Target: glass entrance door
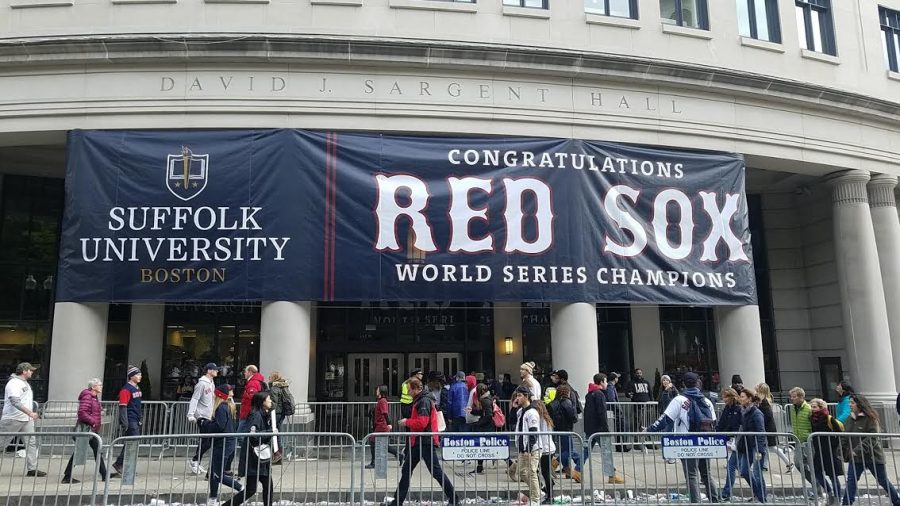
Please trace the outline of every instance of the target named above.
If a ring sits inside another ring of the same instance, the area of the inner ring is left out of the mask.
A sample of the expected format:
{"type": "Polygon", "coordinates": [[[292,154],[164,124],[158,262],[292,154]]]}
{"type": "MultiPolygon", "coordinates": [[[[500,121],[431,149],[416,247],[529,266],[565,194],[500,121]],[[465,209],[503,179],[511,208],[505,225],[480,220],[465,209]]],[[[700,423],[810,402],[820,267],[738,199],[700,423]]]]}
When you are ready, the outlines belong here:
{"type": "Polygon", "coordinates": [[[348,382],[349,388],[348,401],[368,401],[374,398],[375,388],[381,385],[386,385],[392,398],[399,396],[400,385],[404,379],[401,367],[403,360],[403,354],[348,354],[349,372],[348,382]]]}

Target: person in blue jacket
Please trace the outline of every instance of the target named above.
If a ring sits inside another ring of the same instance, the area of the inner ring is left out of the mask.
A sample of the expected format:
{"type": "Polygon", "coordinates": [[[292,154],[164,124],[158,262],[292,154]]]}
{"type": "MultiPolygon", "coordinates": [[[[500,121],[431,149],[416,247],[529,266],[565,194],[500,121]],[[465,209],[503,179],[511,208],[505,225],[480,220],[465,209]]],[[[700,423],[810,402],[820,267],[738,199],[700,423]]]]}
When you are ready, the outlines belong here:
{"type": "MultiPolygon", "coordinates": [[[[738,392],[733,388],[728,387],[722,391],[722,397],[725,403],[725,406],[718,420],[716,430],[723,433],[734,433],[740,431],[742,418],[742,409],[738,397],[738,392]]],[[[738,454],[731,450],[727,463],[726,477],[723,489],[723,497],[726,498],[730,497],[732,488],[735,481],[738,468],[738,454]]]]}
{"type": "Polygon", "coordinates": [[[851,412],[850,405],[850,396],[855,392],[852,386],[847,381],[842,381],[835,386],[835,390],[841,397],[837,405],[835,418],[839,420],[842,424],[846,424],[847,420],[850,416],[851,412]]]}
{"type": "Polygon", "coordinates": [[[747,433],[736,438],[736,451],[740,474],[750,485],[755,499],[762,503],[766,503],[766,486],[762,469],[763,460],[767,452],[767,439],[764,434],[765,430],[764,416],[756,405],[759,401],[757,394],[752,388],[744,387],[738,396],[743,410],[742,415],[741,432],[747,433]],[[748,433],[757,433],[760,435],[752,435],[748,433]]]}
{"type": "Polygon", "coordinates": [[[467,407],[469,398],[469,391],[466,384],[464,371],[458,371],[455,377],[455,381],[450,385],[449,396],[449,410],[450,418],[447,422],[449,426],[448,429],[451,432],[460,432],[464,430],[466,425],[466,413],[465,408],[467,407]]]}
{"type": "MultiPolygon", "coordinates": [[[[223,484],[238,492],[243,491],[243,485],[231,474],[231,465],[234,457],[237,440],[233,437],[215,437],[212,441],[212,455],[209,473],[209,503],[214,503],[218,498],[219,485],[223,484]]],[[[233,388],[227,384],[222,384],[214,390],[214,406],[213,417],[209,433],[231,434],[236,432],[236,421],[237,410],[233,398],[233,388]]]]}

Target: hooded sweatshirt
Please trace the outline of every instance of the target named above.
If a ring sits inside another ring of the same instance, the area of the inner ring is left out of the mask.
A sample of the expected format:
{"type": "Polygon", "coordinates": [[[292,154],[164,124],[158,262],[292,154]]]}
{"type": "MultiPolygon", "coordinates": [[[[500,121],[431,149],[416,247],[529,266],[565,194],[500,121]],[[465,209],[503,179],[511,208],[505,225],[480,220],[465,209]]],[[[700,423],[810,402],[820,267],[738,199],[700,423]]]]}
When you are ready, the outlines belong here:
{"type": "Polygon", "coordinates": [[[242,396],[239,416],[240,420],[244,420],[249,416],[251,409],[251,401],[253,396],[258,392],[262,390],[262,386],[264,382],[264,376],[258,372],[252,375],[245,386],[242,396]]]}

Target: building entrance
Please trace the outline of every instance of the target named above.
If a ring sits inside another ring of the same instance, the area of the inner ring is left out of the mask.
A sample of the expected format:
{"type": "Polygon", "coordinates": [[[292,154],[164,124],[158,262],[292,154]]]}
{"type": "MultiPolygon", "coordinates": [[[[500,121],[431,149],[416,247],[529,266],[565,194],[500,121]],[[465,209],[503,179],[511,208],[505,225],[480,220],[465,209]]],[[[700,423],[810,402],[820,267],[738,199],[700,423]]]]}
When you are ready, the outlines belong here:
{"type": "Polygon", "coordinates": [[[448,378],[452,377],[460,368],[462,360],[462,354],[456,353],[412,353],[407,355],[394,353],[372,353],[368,354],[348,354],[348,360],[349,368],[347,381],[349,386],[347,401],[370,401],[374,396],[375,388],[381,385],[387,385],[391,398],[397,399],[400,394],[400,386],[407,376],[408,371],[418,367],[427,372],[437,370],[441,372],[448,378]]]}

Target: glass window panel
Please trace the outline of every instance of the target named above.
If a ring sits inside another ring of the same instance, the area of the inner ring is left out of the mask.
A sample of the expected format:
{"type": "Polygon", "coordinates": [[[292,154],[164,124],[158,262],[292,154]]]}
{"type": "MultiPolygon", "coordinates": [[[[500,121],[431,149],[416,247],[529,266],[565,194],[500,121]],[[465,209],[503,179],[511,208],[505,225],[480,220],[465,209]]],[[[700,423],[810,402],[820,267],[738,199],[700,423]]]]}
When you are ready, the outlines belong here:
{"type": "Polygon", "coordinates": [[[664,24],[678,24],[678,0],[660,0],[660,7],[661,19],[664,24]]]}
{"type": "Polygon", "coordinates": [[[601,15],[609,15],[606,11],[605,4],[605,0],[584,0],[585,12],[589,13],[601,15]]]}
{"type": "Polygon", "coordinates": [[[806,28],[804,18],[804,8],[801,6],[796,6],[796,14],[797,30],[799,41],[800,47],[803,48],[809,49],[807,46],[806,32],[806,28]]]}
{"type": "Polygon", "coordinates": [[[739,32],[740,35],[746,37],[752,37],[750,21],[749,0],[736,0],[739,32]]]}
{"type": "Polygon", "coordinates": [[[814,47],[813,50],[817,52],[822,52],[823,48],[822,44],[821,23],[821,13],[816,10],[811,11],[812,22],[812,26],[814,47]]]}
{"type": "Polygon", "coordinates": [[[630,0],[610,0],[610,11],[608,15],[618,17],[624,17],[629,18],[633,16],[631,9],[630,0]]]}
{"type": "Polygon", "coordinates": [[[900,71],[900,55],[900,32],[894,32],[894,43],[895,67],[891,70],[895,71],[900,71]]]}
{"type": "Polygon", "coordinates": [[[699,27],[699,14],[698,3],[703,0],[682,0],[681,3],[682,6],[681,11],[683,19],[683,26],[692,27],[699,27]]]}
{"type": "Polygon", "coordinates": [[[889,54],[889,48],[887,43],[890,32],[884,32],[884,36],[882,38],[883,55],[886,68],[891,68],[889,54]]]}
{"type": "Polygon", "coordinates": [[[757,27],[757,35],[758,39],[767,41],[771,40],[768,27],[767,0],[755,0],[755,19],[757,27]]]}
{"type": "Polygon", "coordinates": [[[525,0],[524,2],[524,6],[526,7],[539,8],[543,8],[544,6],[543,4],[544,0],[525,0]]]}

